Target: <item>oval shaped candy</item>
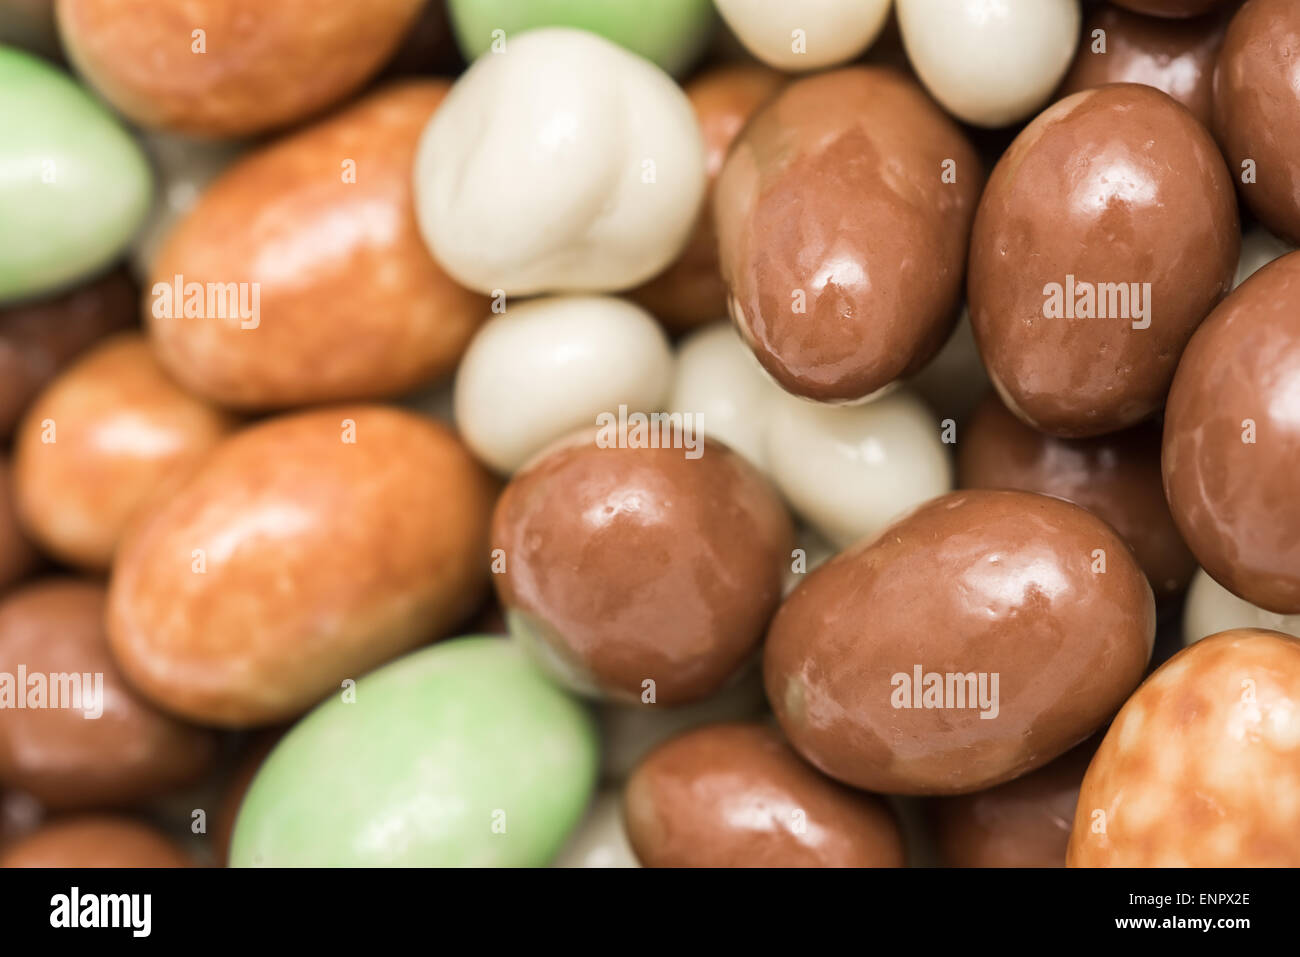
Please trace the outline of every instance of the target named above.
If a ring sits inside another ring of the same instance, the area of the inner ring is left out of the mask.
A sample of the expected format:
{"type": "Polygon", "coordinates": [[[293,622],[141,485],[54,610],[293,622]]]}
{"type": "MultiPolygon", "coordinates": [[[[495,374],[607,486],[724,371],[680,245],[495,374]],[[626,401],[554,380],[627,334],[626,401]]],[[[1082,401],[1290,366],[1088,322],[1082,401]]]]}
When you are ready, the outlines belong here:
{"type": "Polygon", "coordinates": [[[797,5],[781,0],[716,0],[719,12],[750,53],[767,64],[786,71],[814,70],[851,60],[868,48],[884,28],[889,12],[889,0],[802,0],[797,5]]]}
{"type": "Polygon", "coordinates": [[[0,852],[0,868],[173,868],[194,866],[195,862],[168,837],[153,827],[129,818],[110,815],[87,815],[50,822],[0,852]]]}

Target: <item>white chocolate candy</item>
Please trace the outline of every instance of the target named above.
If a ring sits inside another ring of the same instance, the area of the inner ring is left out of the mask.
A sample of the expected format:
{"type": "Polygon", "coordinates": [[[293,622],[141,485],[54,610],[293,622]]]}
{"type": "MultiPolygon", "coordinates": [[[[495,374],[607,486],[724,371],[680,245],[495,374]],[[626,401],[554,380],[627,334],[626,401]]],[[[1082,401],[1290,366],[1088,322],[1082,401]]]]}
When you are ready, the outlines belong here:
{"type": "Polygon", "coordinates": [[[625,300],[601,296],[556,296],[508,306],[504,314],[491,318],[476,334],[458,368],[454,390],[454,411],[457,427],[474,454],[501,473],[511,473],[545,446],[578,427],[596,427],[598,414],[608,412],[617,416],[620,404],[630,412],[654,412],[661,408],[671,380],[673,360],[665,334],[648,312],[625,300]]]}
{"type": "Polygon", "coordinates": [[[834,544],[843,547],[879,531],[901,513],[952,488],[952,463],[940,435],[940,423],[924,402],[903,388],[861,406],[823,406],[786,395],[772,402],[766,445],[770,475],[796,511],[834,544]]]}
{"type": "Polygon", "coordinates": [[[754,56],[772,66],[785,71],[805,71],[845,62],[857,57],[876,39],[885,24],[889,9],[889,0],[803,0],[794,4],[788,0],[716,0],[717,8],[734,33],[754,56]]]}
{"type": "Polygon", "coordinates": [[[415,193],[420,230],[432,253],[460,284],[487,293],[528,294],[551,291],[608,291],[629,288],[656,275],[676,258],[690,236],[705,191],[705,162],[702,138],[690,102],[669,76],[652,64],[593,34],[566,28],[544,28],[509,37],[503,52],[487,52],[460,78],[423,132],[415,163],[415,193]]]}
{"type": "Polygon", "coordinates": [[[598,794],[588,812],[552,866],[563,868],[640,868],[628,839],[622,813],[621,790],[609,789],[598,794]]]}
{"type": "Polygon", "coordinates": [[[1002,127],[1027,118],[1045,104],[1074,57],[1081,19],[1078,0],[898,0],[897,7],[901,35],[911,64],[927,88],[946,110],[960,119],[984,127],[1002,127]]]}
{"type": "Polygon", "coordinates": [[[937,356],[919,373],[908,382],[942,419],[949,418],[957,422],[963,422],[990,388],[990,382],[979,355],[967,311],[964,307],[961,317],[952,335],[937,356]]]}
{"type": "Polygon", "coordinates": [[[1183,643],[1189,645],[1217,632],[1240,628],[1258,628],[1272,630],[1300,637],[1300,615],[1282,615],[1265,610],[1237,596],[1218,583],[1203,569],[1198,569],[1187,594],[1183,619],[1183,643]]]}
{"type": "Polygon", "coordinates": [[[1277,237],[1260,225],[1257,224],[1243,234],[1238,266],[1233,288],[1239,285],[1261,268],[1284,255],[1294,251],[1296,247],[1277,237]]]}

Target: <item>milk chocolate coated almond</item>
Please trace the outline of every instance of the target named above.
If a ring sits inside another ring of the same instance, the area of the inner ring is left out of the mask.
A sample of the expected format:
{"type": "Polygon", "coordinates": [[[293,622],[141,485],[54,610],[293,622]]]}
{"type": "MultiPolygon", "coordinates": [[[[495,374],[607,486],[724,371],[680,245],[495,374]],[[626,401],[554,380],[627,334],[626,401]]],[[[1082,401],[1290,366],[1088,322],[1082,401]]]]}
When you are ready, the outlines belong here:
{"type": "Polygon", "coordinates": [[[167,837],[153,828],[128,818],[109,816],[87,816],[52,822],[11,845],[0,854],[0,868],[168,868],[193,866],[193,861],[167,837]]]}

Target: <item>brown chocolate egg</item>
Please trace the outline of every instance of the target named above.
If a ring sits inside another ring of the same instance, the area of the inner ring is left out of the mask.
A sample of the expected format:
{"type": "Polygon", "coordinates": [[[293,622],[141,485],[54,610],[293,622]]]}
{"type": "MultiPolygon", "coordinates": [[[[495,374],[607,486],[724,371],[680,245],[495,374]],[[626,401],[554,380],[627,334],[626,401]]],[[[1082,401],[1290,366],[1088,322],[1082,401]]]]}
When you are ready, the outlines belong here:
{"type": "MultiPolygon", "coordinates": [[[[716,232],[710,198],[706,198],[694,230],[683,253],[664,272],[628,295],[656,316],[671,332],[685,332],[727,316],[727,292],[720,273],[716,232]]],[[[719,67],[701,74],[686,85],[684,90],[693,108],[702,133],[706,154],[706,171],[711,185],[716,180],[731,145],[750,116],[787,82],[782,73],[757,65],[744,64],[719,67]]]]}
{"type": "Polygon", "coordinates": [[[233,435],[163,501],[133,522],[116,555],[110,587],[108,625],[113,652],[134,686],[176,714],[209,724],[239,726],[275,723],[296,716],[349,680],[422,643],[443,635],[477,606],[486,583],[488,523],[495,485],[450,430],[424,417],[384,406],[337,406],[268,420],[233,435]]]}
{"type": "Polygon", "coordinates": [[[995,395],[989,393],[958,435],[958,486],[964,488],[1006,488],[1053,495],[1082,506],[1110,524],[1129,544],[1159,600],[1172,597],[1184,591],[1196,569],[1196,561],[1180,536],[1164,496],[1160,465],[1161,431],[1153,422],[1102,437],[1074,440],[1053,437],[1030,428],[1009,413],[995,395]]]}
{"type": "Polygon", "coordinates": [[[862,67],[827,72],[790,84],[754,116],[734,144],[717,181],[714,200],[721,266],[731,315],[763,366],[788,392],[829,403],[861,400],[897,379],[918,372],[943,345],[957,317],[971,218],[984,180],[981,163],[959,129],[913,81],[882,67],[862,67]]]}
{"type": "Polygon", "coordinates": [[[1300,473],[1300,251],[1276,260],[1249,278],[1215,310],[1193,338],[1178,369],[1166,408],[1162,462],[1166,495],[1183,537],[1205,570],[1223,586],[1252,603],[1277,614],[1300,614],[1300,500],[1297,496],[1297,477],[1300,473]]]}
{"type": "Polygon", "coordinates": [[[138,333],[124,333],[100,344],[65,371],[29,407],[15,442],[14,483],[22,523],[45,550],[67,563],[93,570],[106,570],[130,515],[170,482],[192,470],[236,424],[230,415],[180,389],[160,368],[146,339],[138,333]]]}
{"type": "Polygon", "coordinates": [[[364,4],[339,4],[324,0],[148,0],[58,0],[58,24],[65,52],[98,93],[137,124],[207,137],[224,138],[244,136],[299,121],[345,97],[381,68],[417,17],[424,0],[372,0],[364,4]]]}
{"type": "Polygon", "coordinates": [[[193,860],[168,838],[150,826],[125,817],[98,815],[65,819],[49,823],[0,852],[0,868],[170,868],[195,866],[193,860]]]}
{"type": "Polygon", "coordinates": [[[19,524],[16,506],[14,499],[10,462],[0,455],[0,592],[19,581],[36,568],[39,562],[39,556],[19,524]]]}
{"type": "Polygon", "coordinates": [[[554,676],[586,695],[668,706],[701,699],[719,690],[755,651],[780,598],[783,573],[791,561],[793,525],[778,495],[745,458],[708,439],[691,448],[603,447],[601,437],[584,432],[562,441],[515,475],[497,503],[492,532],[494,580],[512,633],[554,676]]]}
{"type": "Polygon", "coordinates": [[[0,662],[14,678],[13,693],[23,697],[24,708],[10,700],[0,724],[0,782],[27,791],[50,809],[88,808],[126,804],[196,781],[210,764],[215,752],[215,736],[160,712],[128,686],[110,653],[104,628],[105,588],[100,584],[69,579],[44,579],[14,591],[0,601],[0,662]],[[20,668],[27,681],[17,678],[20,668]]]}
{"type": "Polygon", "coordinates": [[[1100,435],[1134,425],[1156,412],[1162,404],[1183,348],[1200,322],[1232,286],[1240,243],[1237,209],[1228,173],[1211,137],[1184,107],[1148,85],[1117,84],[1068,96],[1043,112],[1020,133],[994,169],[976,215],[968,281],[971,322],[986,369],[1010,410],[1040,430],[1067,437],[1100,435]]]}
{"type": "Polygon", "coordinates": [[[172,231],[155,261],[147,308],[150,333],[162,365],[186,388],[219,403],[242,408],[266,408],[401,395],[452,370],[490,306],[487,299],[458,286],[437,266],[418,233],[412,195],[412,165],[420,132],[449,89],[445,80],[412,80],[380,90],[345,110],[244,157],[208,188],[192,212],[172,231]]]}
{"type": "Polygon", "coordinates": [[[1235,0],[1111,0],[1118,6],[1133,12],[1157,17],[1174,18],[1194,17],[1231,4],[1235,0]]]}
{"type": "Polygon", "coordinates": [[[1068,864],[1079,867],[1300,867],[1300,639],[1263,629],[1234,629],[1200,640],[1166,662],[1128,700],[1108,731],[1083,781],[1069,846],[1068,864]]]}
{"type": "Polygon", "coordinates": [[[889,806],[878,797],[851,790],[825,777],[801,760],[775,730],[762,724],[716,724],[679,735],[655,749],[638,767],[628,782],[624,797],[624,814],[629,840],[643,867],[904,867],[904,849],[899,825],[889,806]]]}
{"type": "Polygon", "coordinates": [[[1141,83],[1160,89],[1189,109],[1204,126],[1210,126],[1212,116],[1212,87],[1215,62],[1227,28],[1228,16],[1218,15],[1186,20],[1155,19],[1103,4],[1094,9],[1084,23],[1076,56],[1057,93],[1057,98],[1112,83],[1141,83]]]}
{"type": "Polygon", "coordinates": [[[1152,651],[1156,618],[1151,590],[1126,545],[1108,525],[1082,508],[1056,498],[1016,491],[973,490],[948,494],[921,506],[868,541],[841,554],[812,571],[780,608],[769,630],[763,662],[768,699],[793,748],[822,771],[850,785],[891,794],[957,794],[990,787],[1042,766],[1086,738],[1112,714],[1141,679],[1152,651]]]}
{"type": "Polygon", "coordinates": [[[1296,58],[1300,35],[1300,5],[1291,0],[1251,0],[1232,19],[1218,62],[1214,80],[1214,128],[1240,192],[1247,206],[1273,233],[1300,245],[1300,156],[1295,145],[1300,141],[1300,81],[1297,77],[1296,58]]]}

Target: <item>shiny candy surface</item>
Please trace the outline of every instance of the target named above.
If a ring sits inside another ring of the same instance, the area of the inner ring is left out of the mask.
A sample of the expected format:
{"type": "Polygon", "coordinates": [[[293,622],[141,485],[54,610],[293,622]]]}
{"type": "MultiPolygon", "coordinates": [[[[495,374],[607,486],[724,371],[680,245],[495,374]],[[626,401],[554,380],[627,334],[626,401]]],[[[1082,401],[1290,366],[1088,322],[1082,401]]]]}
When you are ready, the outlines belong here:
{"type": "Polygon", "coordinates": [[[786,71],[809,71],[845,62],[856,57],[871,45],[885,25],[890,7],[889,0],[804,0],[796,5],[783,0],[716,0],[718,9],[730,28],[753,55],[767,64],[786,71]]]}

